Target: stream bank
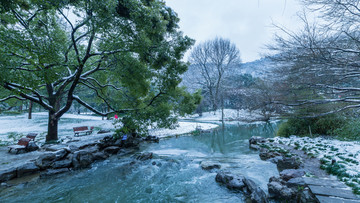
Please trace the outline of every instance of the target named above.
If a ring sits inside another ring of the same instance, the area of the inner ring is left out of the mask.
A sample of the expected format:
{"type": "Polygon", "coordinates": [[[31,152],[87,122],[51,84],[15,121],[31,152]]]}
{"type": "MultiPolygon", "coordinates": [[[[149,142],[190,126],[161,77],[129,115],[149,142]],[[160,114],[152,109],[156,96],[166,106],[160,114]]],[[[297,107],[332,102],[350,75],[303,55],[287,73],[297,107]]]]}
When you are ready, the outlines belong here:
{"type": "MultiPolygon", "coordinates": [[[[309,202],[350,202],[360,202],[360,198],[352,193],[351,188],[340,181],[334,176],[329,175],[325,171],[321,169],[322,164],[319,159],[304,152],[297,147],[286,145],[282,142],[275,142],[275,139],[265,139],[261,137],[253,137],[249,139],[249,147],[255,150],[259,151],[259,157],[263,160],[268,160],[276,164],[279,171],[279,176],[270,177],[268,185],[269,198],[274,199],[280,202],[300,202],[304,203],[309,202]]],[[[337,163],[334,160],[332,164],[337,163]]]]}

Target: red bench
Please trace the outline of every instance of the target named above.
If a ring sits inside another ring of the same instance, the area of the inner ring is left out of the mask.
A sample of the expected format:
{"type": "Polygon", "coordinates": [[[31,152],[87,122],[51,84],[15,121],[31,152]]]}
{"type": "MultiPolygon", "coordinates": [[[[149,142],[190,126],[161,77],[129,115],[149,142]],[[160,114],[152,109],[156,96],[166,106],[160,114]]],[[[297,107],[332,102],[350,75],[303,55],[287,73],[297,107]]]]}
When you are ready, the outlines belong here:
{"type": "Polygon", "coordinates": [[[80,133],[85,133],[85,135],[90,135],[92,132],[94,128],[95,127],[90,127],[90,128],[89,130],[88,126],[83,126],[79,127],[73,127],[74,132],[74,136],[79,136],[80,133]]]}
{"type": "Polygon", "coordinates": [[[15,150],[16,151],[16,155],[19,151],[24,150],[25,150],[31,140],[31,138],[22,138],[18,141],[17,145],[8,146],[9,150],[8,152],[9,152],[10,154],[11,150],[15,150]]]}
{"type": "Polygon", "coordinates": [[[35,141],[35,139],[38,134],[36,133],[29,133],[26,137],[31,139],[31,140],[35,141]]]}

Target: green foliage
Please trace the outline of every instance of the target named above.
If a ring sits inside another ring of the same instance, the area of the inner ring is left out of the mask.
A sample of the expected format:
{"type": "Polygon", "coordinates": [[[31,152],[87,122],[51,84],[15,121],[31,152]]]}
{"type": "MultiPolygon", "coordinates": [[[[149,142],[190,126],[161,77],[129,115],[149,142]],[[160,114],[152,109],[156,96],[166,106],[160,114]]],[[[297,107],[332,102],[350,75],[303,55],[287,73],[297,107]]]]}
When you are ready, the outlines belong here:
{"type": "Polygon", "coordinates": [[[358,120],[351,120],[347,122],[339,128],[335,130],[334,129],[334,134],[336,135],[338,139],[345,140],[360,140],[360,130],[359,125],[360,127],[360,121],[358,120]]]}
{"type": "Polygon", "coordinates": [[[334,135],[334,131],[342,126],[346,122],[345,119],[340,116],[332,114],[326,116],[314,118],[291,118],[281,124],[280,124],[279,128],[277,132],[277,136],[288,137],[291,135],[304,136],[310,136],[310,128],[313,135],[334,135]]]}
{"type": "MultiPolygon", "coordinates": [[[[11,95],[18,98],[31,100],[50,112],[55,119],[48,123],[53,123],[69,110],[74,101],[99,114],[107,109],[132,120],[131,129],[136,129],[140,132],[144,131],[155,122],[157,127],[173,127],[176,123],[176,115],[182,115],[192,112],[201,99],[199,93],[189,94],[183,89],[177,87],[181,81],[181,75],[187,70],[188,64],[181,60],[187,50],[193,45],[194,41],[178,30],[179,19],[176,13],[161,0],[82,0],[60,1],[36,0],[16,0],[14,1],[1,1],[0,6],[0,86],[0,99],[11,95]],[[68,19],[67,16],[72,16],[76,19],[68,19]],[[6,88],[6,92],[1,91],[6,88]]],[[[57,140],[57,133],[51,130],[46,139],[51,140],[57,140]]]]}

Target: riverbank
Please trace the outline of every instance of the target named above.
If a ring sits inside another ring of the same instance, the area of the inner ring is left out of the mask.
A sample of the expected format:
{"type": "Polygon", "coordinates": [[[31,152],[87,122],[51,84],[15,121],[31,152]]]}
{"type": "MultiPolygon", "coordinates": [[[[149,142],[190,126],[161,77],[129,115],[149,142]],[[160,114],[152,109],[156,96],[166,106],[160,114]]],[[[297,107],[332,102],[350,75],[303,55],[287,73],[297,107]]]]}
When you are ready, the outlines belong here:
{"type": "MultiPolygon", "coordinates": [[[[338,168],[336,158],[329,163],[325,163],[323,159],[318,158],[320,152],[316,157],[313,153],[306,150],[308,146],[303,146],[308,142],[313,145],[315,150],[325,143],[331,142],[336,143],[341,146],[341,141],[333,140],[329,140],[325,142],[324,138],[310,139],[312,138],[298,138],[294,136],[290,138],[278,138],[280,137],[266,139],[258,137],[254,137],[249,140],[250,148],[260,151],[259,155],[262,160],[268,160],[276,164],[279,171],[279,177],[271,177],[268,184],[269,197],[282,201],[294,202],[298,201],[303,202],[359,202],[360,198],[351,192],[357,193],[356,188],[352,187],[353,185],[346,182],[346,186],[341,180],[344,181],[343,177],[338,177],[328,174],[328,168],[338,168]],[[324,169],[324,164],[329,164],[326,167],[324,169]]],[[[336,155],[343,155],[347,150],[345,146],[342,150],[338,149],[334,151],[342,151],[336,155]]],[[[345,171],[344,167],[340,167],[340,171],[345,171]]],[[[322,154],[323,158],[328,155],[322,154]]],[[[346,143],[347,147],[351,143],[346,143]]],[[[352,177],[354,179],[357,175],[352,177]]]]}

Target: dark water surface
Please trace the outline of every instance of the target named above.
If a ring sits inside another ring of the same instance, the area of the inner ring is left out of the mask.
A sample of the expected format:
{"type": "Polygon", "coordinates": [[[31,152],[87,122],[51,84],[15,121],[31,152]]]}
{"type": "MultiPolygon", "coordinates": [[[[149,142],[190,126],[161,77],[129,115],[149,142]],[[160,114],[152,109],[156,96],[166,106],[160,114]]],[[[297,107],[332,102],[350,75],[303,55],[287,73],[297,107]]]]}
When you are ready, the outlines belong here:
{"type": "Polygon", "coordinates": [[[133,155],[125,156],[115,156],[106,161],[93,164],[93,168],[68,173],[46,179],[41,179],[0,191],[0,202],[132,202],[244,202],[243,194],[230,191],[225,187],[221,186],[215,182],[216,171],[205,171],[201,169],[199,163],[205,160],[221,163],[222,168],[241,173],[251,178],[266,191],[266,185],[270,177],[278,174],[275,164],[259,160],[258,152],[248,149],[248,139],[252,136],[273,137],[273,125],[258,124],[246,125],[235,124],[226,126],[211,133],[206,133],[195,136],[186,136],[161,140],[159,144],[144,144],[139,151],[146,152],[152,152],[158,155],[154,159],[145,161],[134,161],[133,155]]]}

